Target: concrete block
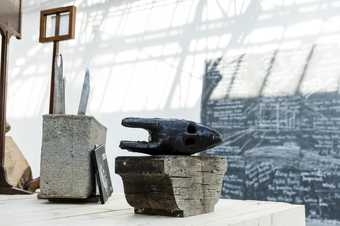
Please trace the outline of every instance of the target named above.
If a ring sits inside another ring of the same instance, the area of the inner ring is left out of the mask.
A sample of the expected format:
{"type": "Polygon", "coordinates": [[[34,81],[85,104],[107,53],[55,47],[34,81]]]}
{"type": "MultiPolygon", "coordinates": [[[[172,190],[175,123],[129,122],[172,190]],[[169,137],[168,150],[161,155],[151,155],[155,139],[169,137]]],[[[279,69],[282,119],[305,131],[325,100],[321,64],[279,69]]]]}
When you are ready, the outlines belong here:
{"type": "Polygon", "coordinates": [[[97,145],[106,144],[106,128],[93,117],[82,115],[45,115],[43,118],[43,133],[41,159],[40,198],[52,199],[55,198],[59,199],[61,198],[84,199],[90,197],[94,189],[94,178],[92,168],[90,152],[97,145]]]}
{"type": "Polygon", "coordinates": [[[215,205],[218,201],[220,196],[223,178],[226,171],[226,162],[224,158],[218,157],[188,156],[146,156],[141,157],[118,157],[116,160],[116,173],[122,176],[126,198],[129,204],[134,207],[136,214],[146,214],[182,217],[197,215],[205,213],[213,212],[215,205]]]}

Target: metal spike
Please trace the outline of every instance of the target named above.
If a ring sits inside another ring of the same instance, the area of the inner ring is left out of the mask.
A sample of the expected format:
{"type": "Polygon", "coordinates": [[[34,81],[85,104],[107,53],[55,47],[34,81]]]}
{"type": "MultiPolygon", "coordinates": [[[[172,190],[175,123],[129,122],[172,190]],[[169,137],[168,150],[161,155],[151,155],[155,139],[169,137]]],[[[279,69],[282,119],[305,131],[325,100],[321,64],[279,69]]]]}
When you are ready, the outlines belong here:
{"type": "Polygon", "coordinates": [[[87,110],[88,101],[90,92],[90,73],[88,68],[86,71],[86,72],[83,85],[80,102],[78,110],[78,115],[85,115],[87,110]]]}
{"type": "Polygon", "coordinates": [[[56,61],[55,70],[55,78],[54,101],[54,107],[53,114],[65,114],[65,97],[64,86],[63,67],[63,59],[61,54],[59,57],[60,61],[60,65],[58,67],[58,63],[56,61]]]}

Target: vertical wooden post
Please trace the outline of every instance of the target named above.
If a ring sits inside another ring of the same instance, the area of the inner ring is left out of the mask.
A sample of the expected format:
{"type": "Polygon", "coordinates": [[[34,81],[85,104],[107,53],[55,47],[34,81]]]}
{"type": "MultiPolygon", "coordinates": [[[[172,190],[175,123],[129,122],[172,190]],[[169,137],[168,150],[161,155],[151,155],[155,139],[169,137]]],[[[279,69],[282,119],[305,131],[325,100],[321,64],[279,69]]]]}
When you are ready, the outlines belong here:
{"type": "Polygon", "coordinates": [[[56,65],[59,53],[59,41],[54,41],[53,44],[53,49],[52,66],[51,82],[50,89],[50,101],[49,110],[49,114],[54,114],[54,102],[55,84],[55,65],[56,65]]]}
{"type": "MultiPolygon", "coordinates": [[[[53,48],[52,67],[51,81],[50,90],[50,99],[49,110],[49,114],[54,114],[55,90],[55,65],[56,65],[59,53],[59,41],[55,40],[57,41],[53,41],[53,48]]],[[[56,15],[56,19],[55,36],[58,36],[60,31],[60,15],[58,12],[56,15]]]]}

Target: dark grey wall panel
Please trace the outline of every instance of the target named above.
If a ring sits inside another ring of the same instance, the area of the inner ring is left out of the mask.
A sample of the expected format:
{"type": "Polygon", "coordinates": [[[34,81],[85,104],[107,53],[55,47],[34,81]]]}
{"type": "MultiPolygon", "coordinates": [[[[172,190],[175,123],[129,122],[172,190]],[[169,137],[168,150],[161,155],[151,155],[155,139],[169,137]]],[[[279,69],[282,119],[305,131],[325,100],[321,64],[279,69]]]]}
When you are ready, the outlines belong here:
{"type": "Polygon", "coordinates": [[[309,68],[314,64],[318,64],[320,56],[314,56],[315,46],[301,53],[300,61],[295,62],[300,65],[295,71],[294,80],[290,79],[288,85],[293,88],[283,88],[282,92],[275,90],[280,88],[287,76],[277,64],[289,56],[276,51],[260,60],[264,65],[260,84],[255,86],[257,95],[236,95],[243,92],[232,87],[238,85],[239,90],[246,86],[240,86],[242,73],[248,73],[246,68],[249,67],[249,58],[245,55],[241,55],[226,63],[224,59],[219,59],[207,63],[202,98],[202,107],[201,118],[203,123],[219,130],[224,136],[224,144],[207,152],[226,156],[229,163],[228,173],[225,178],[223,188],[223,197],[238,199],[253,199],[306,204],[306,215],[311,219],[325,219],[334,221],[335,225],[340,222],[340,95],[337,89],[329,90],[318,87],[307,88],[310,84],[318,86],[318,82],[309,82],[316,77],[311,76],[309,68]],[[304,94],[301,90],[307,90],[304,94]]]}

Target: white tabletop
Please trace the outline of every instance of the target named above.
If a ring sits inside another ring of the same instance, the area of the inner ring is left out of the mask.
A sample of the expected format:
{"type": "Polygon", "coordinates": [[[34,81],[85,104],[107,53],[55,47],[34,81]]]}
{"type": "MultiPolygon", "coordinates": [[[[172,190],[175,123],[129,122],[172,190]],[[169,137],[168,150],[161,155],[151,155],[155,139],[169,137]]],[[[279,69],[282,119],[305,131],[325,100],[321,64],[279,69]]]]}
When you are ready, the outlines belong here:
{"type": "Polygon", "coordinates": [[[27,196],[14,196],[0,195],[0,225],[3,226],[69,226],[121,226],[167,226],[305,226],[304,206],[281,203],[232,200],[220,200],[214,213],[184,218],[177,218],[157,216],[135,215],[132,208],[128,205],[122,194],[114,194],[105,205],[91,203],[81,204],[59,204],[51,203],[45,200],[38,200],[35,195],[27,196]]]}

